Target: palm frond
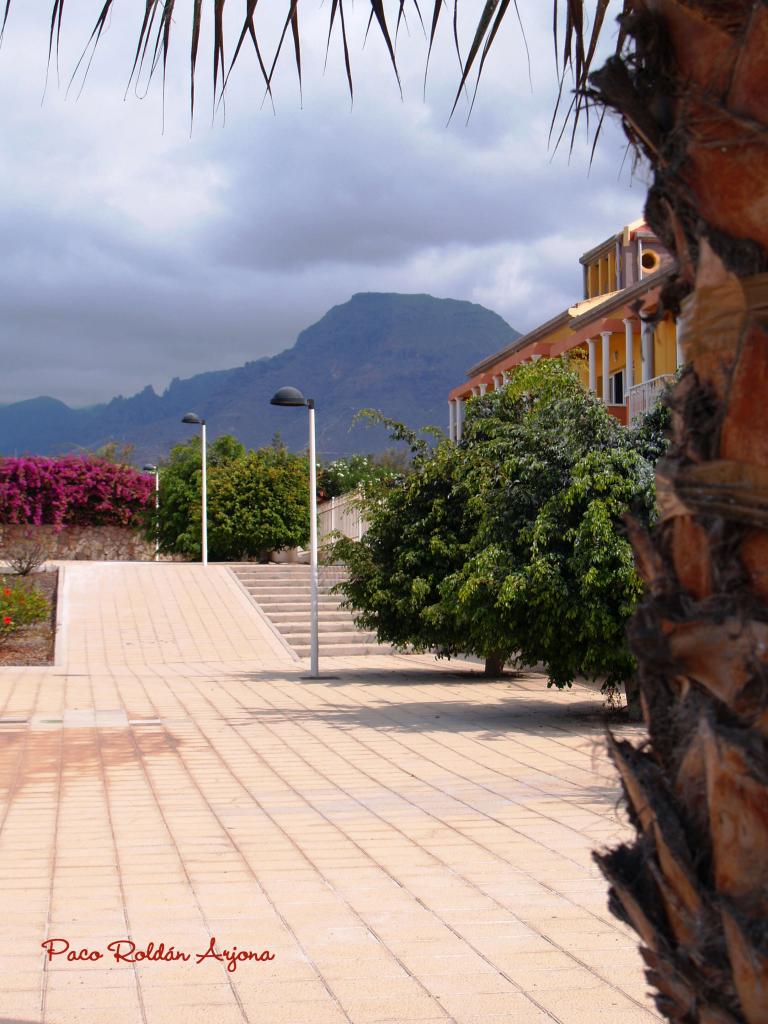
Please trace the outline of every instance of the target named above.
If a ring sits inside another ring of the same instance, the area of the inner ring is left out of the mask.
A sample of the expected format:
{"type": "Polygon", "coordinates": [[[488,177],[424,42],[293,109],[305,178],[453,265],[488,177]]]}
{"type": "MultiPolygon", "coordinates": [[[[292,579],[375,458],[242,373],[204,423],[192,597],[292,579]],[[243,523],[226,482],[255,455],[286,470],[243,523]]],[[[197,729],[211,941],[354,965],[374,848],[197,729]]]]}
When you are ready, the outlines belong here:
{"type": "MultiPolygon", "coordinates": [[[[553,0],[553,35],[558,73],[558,92],[551,127],[551,134],[559,116],[568,79],[573,93],[563,121],[571,124],[572,140],[582,114],[589,115],[587,83],[599,40],[604,31],[609,7],[614,2],[626,15],[632,0],[553,0]],[[565,22],[561,46],[559,31],[561,17],[565,22]]],[[[267,95],[271,95],[273,78],[289,29],[293,45],[293,59],[302,89],[302,35],[298,14],[299,0],[280,0],[286,10],[282,31],[271,58],[265,57],[266,42],[256,29],[255,16],[258,0],[246,0],[246,14],[234,42],[228,68],[225,61],[225,11],[228,0],[207,0],[213,23],[212,75],[214,102],[221,101],[229,78],[248,39],[252,42],[267,95]]],[[[518,9],[518,0],[484,0],[464,57],[459,37],[460,0],[453,0],[452,28],[454,44],[460,62],[459,82],[453,106],[454,112],[463,93],[468,94],[471,111],[486,63],[503,21],[513,8],[525,41],[523,12],[518,9]]],[[[160,70],[165,81],[175,22],[173,17],[181,5],[177,0],[145,0],[128,85],[146,74],[149,81],[160,70]]],[[[412,8],[427,36],[425,80],[446,0],[434,0],[428,33],[418,0],[369,0],[369,30],[374,24],[386,48],[398,88],[401,83],[395,42],[402,24],[407,22],[408,6],[412,8]]],[[[190,56],[190,108],[194,117],[196,79],[202,26],[206,13],[202,0],[188,0],[192,17],[190,56]]],[[[334,28],[340,27],[343,59],[349,90],[353,95],[353,82],[344,0],[332,0],[329,11],[326,61],[334,28]]],[[[86,71],[103,33],[115,0],[103,0],[87,45],[75,70],[75,75],[84,64],[86,71]]],[[[64,18],[64,0],[53,0],[49,28],[49,62],[59,54],[64,18]]],[[[13,2],[5,0],[0,27],[0,41],[5,36],[13,2]]],[[[623,46],[624,36],[620,30],[618,47],[623,46]]]]}

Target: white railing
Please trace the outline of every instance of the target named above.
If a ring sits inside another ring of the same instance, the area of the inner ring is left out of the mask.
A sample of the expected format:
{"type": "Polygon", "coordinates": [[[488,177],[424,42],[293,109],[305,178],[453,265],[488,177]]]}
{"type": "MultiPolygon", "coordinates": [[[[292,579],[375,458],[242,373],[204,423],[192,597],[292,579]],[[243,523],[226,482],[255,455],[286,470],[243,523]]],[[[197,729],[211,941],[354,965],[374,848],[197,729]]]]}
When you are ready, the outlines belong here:
{"type": "Polygon", "coordinates": [[[660,393],[668,383],[673,382],[674,374],[662,374],[640,384],[632,386],[628,392],[628,423],[632,423],[635,417],[648,412],[652,409],[658,399],[660,393]]]}
{"type": "Polygon", "coordinates": [[[361,513],[359,506],[360,494],[352,493],[333,498],[318,505],[318,536],[320,545],[330,543],[329,535],[336,531],[354,540],[360,540],[367,529],[368,525],[361,513]]]}

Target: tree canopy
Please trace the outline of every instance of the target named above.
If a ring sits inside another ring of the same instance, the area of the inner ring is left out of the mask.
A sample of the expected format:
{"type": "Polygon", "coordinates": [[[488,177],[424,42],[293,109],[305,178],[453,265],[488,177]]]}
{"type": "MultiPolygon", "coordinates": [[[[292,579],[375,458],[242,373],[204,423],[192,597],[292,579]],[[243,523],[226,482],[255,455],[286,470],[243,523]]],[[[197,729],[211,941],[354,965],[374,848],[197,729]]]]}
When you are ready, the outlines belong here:
{"type": "Polygon", "coordinates": [[[547,360],[518,367],[506,388],[469,401],[464,439],[457,445],[443,438],[433,448],[412,434],[413,472],[395,487],[369,487],[363,502],[369,530],[361,541],[339,540],[335,551],[350,567],[350,578],[340,587],[362,626],[376,630],[380,641],[450,656],[466,652],[483,658],[494,673],[510,658],[525,664],[544,663],[553,685],[568,686],[577,674],[601,678],[612,688],[629,678],[634,663],[624,640],[624,627],[642,590],[621,522],[627,511],[649,524],[655,513],[652,457],[656,452],[638,431],[622,428],[563,361],[547,360]]]}
{"type": "MultiPolygon", "coordinates": [[[[307,541],[309,530],[309,475],[306,457],[290,454],[280,443],[250,452],[231,435],[221,435],[208,448],[208,537],[210,558],[218,560],[233,560],[263,557],[269,551],[302,545],[307,541]]],[[[200,439],[195,437],[172,449],[167,463],[160,468],[160,505],[158,517],[158,534],[161,551],[199,559],[201,553],[201,464],[200,439]]],[[[148,535],[155,536],[151,526],[148,535]]]]}

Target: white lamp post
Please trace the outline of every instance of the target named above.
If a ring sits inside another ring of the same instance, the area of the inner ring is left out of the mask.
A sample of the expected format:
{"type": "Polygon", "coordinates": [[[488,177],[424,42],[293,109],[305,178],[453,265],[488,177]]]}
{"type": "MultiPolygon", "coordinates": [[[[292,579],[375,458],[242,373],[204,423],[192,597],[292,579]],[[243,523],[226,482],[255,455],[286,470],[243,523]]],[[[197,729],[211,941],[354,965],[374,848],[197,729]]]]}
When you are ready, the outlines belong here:
{"type": "Polygon", "coordinates": [[[311,592],[310,678],[319,678],[318,605],[318,566],[316,472],[315,415],[315,404],[313,399],[306,399],[298,389],[291,387],[283,387],[278,390],[269,403],[276,406],[291,407],[306,406],[308,410],[309,426],[310,502],[310,546],[311,592]]]}
{"type": "Polygon", "coordinates": [[[208,561],[207,538],[208,531],[207,524],[207,454],[206,421],[193,413],[188,413],[182,417],[182,423],[201,425],[202,473],[201,502],[202,524],[202,565],[207,567],[208,561]]]}
{"type": "Polygon", "coordinates": [[[155,504],[156,518],[155,561],[159,561],[159,552],[160,542],[159,533],[160,529],[159,518],[159,508],[160,504],[159,493],[159,468],[157,465],[147,464],[143,466],[143,472],[153,473],[155,478],[155,504]]]}

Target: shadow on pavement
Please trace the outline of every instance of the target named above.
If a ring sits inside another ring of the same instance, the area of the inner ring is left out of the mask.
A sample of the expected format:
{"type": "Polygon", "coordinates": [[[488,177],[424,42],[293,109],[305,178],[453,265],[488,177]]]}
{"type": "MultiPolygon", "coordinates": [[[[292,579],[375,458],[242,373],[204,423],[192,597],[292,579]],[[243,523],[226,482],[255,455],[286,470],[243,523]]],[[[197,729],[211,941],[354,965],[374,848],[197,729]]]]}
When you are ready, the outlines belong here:
{"type": "MultiPolygon", "coordinates": [[[[351,669],[346,666],[339,668],[335,666],[326,668],[321,660],[320,667],[321,677],[313,684],[338,687],[350,684],[376,686],[385,685],[389,687],[421,685],[464,686],[475,683],[503,685],[525,680],[532,682],[540,682],[546,689],[546,675],[533,672],[521,672],[507,671],[503,677],[488,679],[481,670],[470,668],[412,668],[402,662],[394,662],[392,667],[366,667],[366,657],[360,657],[361,667],[351,669]],[[329,678],[321,678],[327,670],[329,678]]],[[[307,671],[306,666],[296,664],[295,668],[281,668],[278,677],[274,669],[256,670],[232,674],[254,681],[273,682],[277,679],[300,682],[305,685],[314,681],[306,679],[307,671]]]]}
{"type": "MultiPolygon", "coordinates": [[[[150,732],[139,731],[134,739],[128,729],[64,728],[60,725],[52,728],[27,730],[26,726],[3,733],[3,743],[6,751],[12,751],[14,747],[22,748],[26,742],[20,771],[16,773],[10,786],[9,797],[13,796],[26,786],[38,783],[49,784],[62,769],[65,777],[102,778],[104,769],[135,762],[137,747],[143,759],[160,758],[176,749],[182,741],[162,729],[150,732]]],[[[0,1024],[5,1024],[4,1018],[0,1018],[0,1024]]]]}
{"type": "MultiPolygon", "coordinates": [[[[279,692],[269,699],[271,705],[244,708],[243,713],[227,719],[234,725],[283,720],[320,723],[343,728],[363,726],[376,730],[409,733],[437,732],[474,734],[476,738],[491,741],[516,732],[547,736],[577,733],[600,741],[607,725],[623,724],[626,720],[623,713],[605,712],[600,695],[586,699],[569,692],[554,692],[548,698],[531,696],[530,691],[509,692],[509,698],[500,704],[491,705],[470,701],[446,700],[436,694],[434,700],[414,701],[374,701],[363,705],[342,703],[332,706],[300,708],[291,700],[283,702],[279,692]]],[[[254,673],[242,673],[241,678],[254,681],[254,673]]],[[[346,678],[347,683],[354,684],[354,678],[346,678]]]]}

